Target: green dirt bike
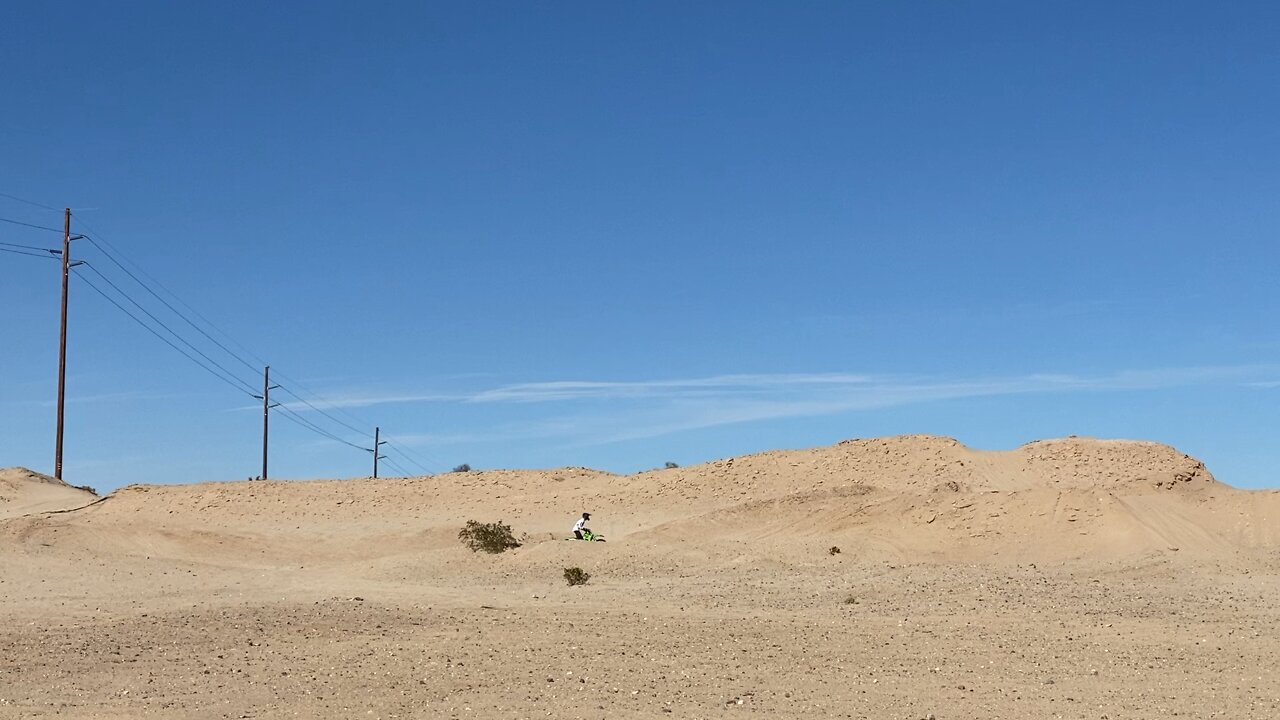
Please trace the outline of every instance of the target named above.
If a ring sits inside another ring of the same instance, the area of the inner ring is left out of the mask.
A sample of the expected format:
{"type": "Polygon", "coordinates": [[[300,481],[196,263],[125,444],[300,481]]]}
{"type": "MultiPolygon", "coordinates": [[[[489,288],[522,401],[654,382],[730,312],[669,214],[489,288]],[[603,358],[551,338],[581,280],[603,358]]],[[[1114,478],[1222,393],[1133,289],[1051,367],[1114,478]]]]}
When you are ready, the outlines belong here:
{"type": "Polygon", "coordinates": [[[581,532],[582,536],[581,540],[586,541],[593,541],[604,542],[605,538],[601,535],[595,533],[584,527],[581,532]]]}

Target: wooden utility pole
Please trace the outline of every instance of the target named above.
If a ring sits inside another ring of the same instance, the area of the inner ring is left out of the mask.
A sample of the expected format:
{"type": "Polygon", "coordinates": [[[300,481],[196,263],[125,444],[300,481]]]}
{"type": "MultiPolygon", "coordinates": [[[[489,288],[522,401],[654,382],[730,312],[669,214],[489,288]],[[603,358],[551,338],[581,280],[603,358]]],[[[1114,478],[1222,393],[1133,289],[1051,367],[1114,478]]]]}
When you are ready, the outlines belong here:
{"type": "Polygon", "coordinates": [[[380,446],[387,443],[380,440],[380,427],[375,427],[375,441],[373,451],[373,473],[372,477],[377,480],[378,476],[378,460],[386,457],[380,455],[380,446]]]}
{"type": "Polygon", "coordinates": [[[262,470],[260,479],[264,481],[268,479],[268,453],[269,431],[270,390],[279,387],[270,385],[269,374],[269,366],[264,367],[264,391],[262,396],[263,404],[263,429],[262,452],[262,470]]]}
{"type": "Polygon", "coordinates": [[[71,211],[66,207],[64,217],[64,238],[62,254],[62,280],[59,366],[58,383],[56,443],[54,475],[56,479],[62,480],[63,458],[64,416],[65,392],[68,301],[70,260],[69,255],[71,236],[70,231],[71,211]]]}

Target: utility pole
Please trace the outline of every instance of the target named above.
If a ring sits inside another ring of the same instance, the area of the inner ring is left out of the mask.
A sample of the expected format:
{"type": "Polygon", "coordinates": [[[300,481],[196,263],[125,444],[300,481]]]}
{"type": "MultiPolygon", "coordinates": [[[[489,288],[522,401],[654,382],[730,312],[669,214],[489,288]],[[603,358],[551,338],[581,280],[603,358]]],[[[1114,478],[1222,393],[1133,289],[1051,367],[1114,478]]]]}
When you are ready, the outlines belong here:
{"type": "Polygon", "coordinates": [[[60,334],[56,442],[54,475],[56,479],[62,480],[66,365],[69,274],[69,270],[83,262],[72,263],[69,258],[70,242],[85,236],[80,235],[72,236],[70,232],[71,214],[70,208],[64,208],[64,239],[62,252],[62,281],[60,334]]]}
{"type": "Polygon", "coordinates": [[[384,441],[380,441],[380,427],[375,427],[375,441],[373,451],[373,473],[372,477],[377,480],[378,476],[378,463],[379,459],[385,459],[386,456],[380,456],[380,446],[387,443],[384,441]]]}
{"type": "Polygon", "coordinates": [[[262,453],[262,470],[260,480],[268,480],[268,451],[269,429],[269,411],[272,407],[269,394],[271,389],[275,389],[281,386],[270,384],[269,375],[269,366],[264,367],[264,390],[262,396],[255,396],[263,400],[263,430],[262,453]]]}
{"type": "Polygon", "coordinates": [[[65,385],[69,275],[70,224],[71,210],[66,207],[64,217],[64,238],[62,254],[62,277],[60,341],[57,409],[56,449],[54,474],[56,479],[62,480],[63,454],[65,385]]]}

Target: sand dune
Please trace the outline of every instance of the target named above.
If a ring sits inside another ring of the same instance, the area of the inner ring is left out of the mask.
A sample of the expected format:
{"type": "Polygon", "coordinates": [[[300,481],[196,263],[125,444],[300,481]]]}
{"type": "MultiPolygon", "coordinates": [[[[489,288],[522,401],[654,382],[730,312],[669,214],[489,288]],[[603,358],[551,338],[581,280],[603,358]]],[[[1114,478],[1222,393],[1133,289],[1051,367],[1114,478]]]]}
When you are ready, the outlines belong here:
{"type": "MultiPolygon", "coordinates": [[[[333,560],[455,546],[454,530],[468,519],[503,519],[533,536],[561,537],[580,508],[595,511],[599,528],[618,541],[685,544],[691,538],[704,548],[749,541],[761,558],[809,552],[821,543],[841,545],[855,556],[941,562],[1066,560],[1173,552],[1226,557],[1273,550],[1280,541],[1280,493],[1239,491],[1217,481],[1201,462],[1160,444],[1075,438],[1032,443],[1009,452],[977,452],[947,438],[918,436],[852,441],[814,450],[772,452],[626,477],[577,468],[542,471],[501,471],[449,474],[426,478],[293,482],[246,482],[124,487],[104,502],[56,521],[62,532],[91,528],[100,542],[151,548],[207,561],[240,559],[244,546],[256,546],[288,563],[299,553],[333,560]]],[[[57,487],[34,480],[29,487],[57,487]]]]}
{"type": "Polygon", "coordinates": [[[581,468],[463,473],[411,478],[129,486],[102,500],[26,470],[0,471],[0,600],[9,617],[0,645],[13,649],[0,668],[0,717],[353,717],[702,717],[749,709],[772,716],[935,717],[1147,717],[1164,712],[1259,717],[1280,707],[1280,685],[1257,671],[1277,661],[1275,583],[1280,567],[1280,493],[1237,490],[1217,481],[1202,463],[1162,444],[1073,438],[1035,442],[1008,452],[978,452],[946,437],[910,436],[847,441],[830,447],[759,454],[623,477],[581,468]],[[522,547],[498,556],[474,555],[458,542],[457,531],[467,519],[507,521],[525,538],[522,547]],[[608,543],[568,542],[569,524],[585,509],[608,543]],[[567,588],[559,573],[577,565],[596,576],[587,587],[567,588]]]}
{"type": "Polygon", "coordinates": [[[60,480],[22,468],[0,468],[0,520],[27,515],[72,509],[84,506],[98,499],[94,493],[68,485],[60,480]]]}

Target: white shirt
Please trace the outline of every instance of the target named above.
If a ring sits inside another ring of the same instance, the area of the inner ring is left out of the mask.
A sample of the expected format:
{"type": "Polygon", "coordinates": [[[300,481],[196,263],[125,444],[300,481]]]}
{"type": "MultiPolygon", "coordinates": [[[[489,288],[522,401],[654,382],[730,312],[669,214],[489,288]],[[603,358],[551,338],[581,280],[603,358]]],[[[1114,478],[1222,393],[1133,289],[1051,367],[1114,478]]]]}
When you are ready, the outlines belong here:
{"type": "Polygon", "coordinates": [[[573,527],[573,532],[578,532],[582,530],[585,526],[587,519],[585,518],[579,518],[573,527]]]}

